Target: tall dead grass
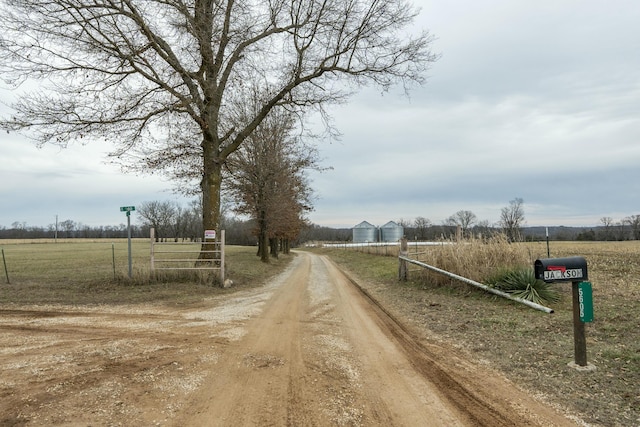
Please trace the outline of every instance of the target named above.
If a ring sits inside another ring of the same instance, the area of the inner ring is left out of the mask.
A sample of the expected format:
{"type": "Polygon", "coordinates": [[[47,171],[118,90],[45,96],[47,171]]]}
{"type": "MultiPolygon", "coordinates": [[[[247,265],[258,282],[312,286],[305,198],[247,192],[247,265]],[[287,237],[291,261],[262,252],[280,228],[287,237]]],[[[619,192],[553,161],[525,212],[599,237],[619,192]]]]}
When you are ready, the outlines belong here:
{"type": "MultiPolygon", "coordinates": [[[[446,241],[439,245],[419,247],[421,252],[411,253],[411,246],[409,250],[409,256],[425,263],[464,277],[480,282],[502,270],[532,267],[534,261],[528,248],[522,245],[510,243],[504,235],[498,234],[486,239],[466,239],[462,241],[446,241]]],[[[449,283],[450,279],[444,276],[427,270],[424,274],[426,279],[433,284],[440,285],[449,283]]]]}

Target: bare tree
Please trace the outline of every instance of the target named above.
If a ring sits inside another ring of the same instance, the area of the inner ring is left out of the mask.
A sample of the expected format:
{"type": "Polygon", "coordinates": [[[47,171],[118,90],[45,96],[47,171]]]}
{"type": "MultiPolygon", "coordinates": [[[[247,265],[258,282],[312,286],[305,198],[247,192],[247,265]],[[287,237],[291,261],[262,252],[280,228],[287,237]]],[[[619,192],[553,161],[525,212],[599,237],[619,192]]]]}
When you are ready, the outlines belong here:
{"type": "Polygon", "coordinates": [[[148,201],[140,204],[137,209],[138,216],[144,220],[144,224],[155,229],[155,237],[157,242],[168,237],[177,237],[176,235],[170,236],[175,230],[175,226],[178,209],[177,205],[175,203],[168,201],[148,201]]]}
{"type": "Polygon", "coordinates": [[[524,223],[525,218],[523,204],[524,202],[522,198],[516,198],[508,202],[508,206],[502,208],[499,224],[501,226],[509,241],[518,241],[522,240],[521,228],[524,223]]]}
{"type": "Polygon", "coordinates": [[[237,202],[236,212],[251,216],[257,224],[258,252],[263,262],[269,262],[269,248],[272,256],[277,257],[279,242],[296,238],[304,223],[303,213],[311,209],[311,192],[304,175],[306,169],[319,169],[317,151],[291,135],[295,125],[295,119],[292,114],[282,109],[274,109],[264,122],[251,134],[243,145],[229,159],[230,171],[229,188],[237,202]]]}
{"type": "Polygon", "coordinates": [[[204,229],[202,223],[202,206],[201,199],[195,199],[190,202],[187,210],[185,211],[187,216],[186,235],[192,242],[199,238],[203,238],[204,233],[204,229]]]}
{"type": "Polygon", "coordinates": [[[628,224],[630,227],[631,234],[633,239],[636,240],[640,240],[640,215],[631,215],[631,216],[624,218],[623,223],[628,224]]]}
{"type": "Polygon", "coordinates": [[[60,229],[64,231],[67,238],[73,237],[73,233],[76,229],[76,224],[73,220],[67,219],[68,220],[61,221],[59,225],[60,225],[60,229]]]}
{"type": "Polygon", "coordinates": [[[603,234],[602,239],[606,241],[610,240],[614,237],[612,236],[613,232],[612,231],[614,226],[614,222],[613,218],[609,217],[601,217],[600,221],[603,227],[603,234]]]}
{"type": "Polygon", "coordinates": [[[184,240],[187,236],[188,229],[190,218],[190,210],[185,208],[178,204],[175,204],[175,214],[170,228],[173,237],[176,242],[180,240],[180,239],[184,240]]]}
{"type": "Polygon", "coordinates": [[[623,220],[617,222],[613,225],[614,237],[615,240],[620,241],[628,240],[629,234],[626,227],[627,223],[623,220]]]}
{"type": "Polygon", "coordinates": [[[260,124],[274,107],[283,106],[302,115],[312,107],[324,113],[326,103],[345,101],[354,87],[372,82],[386,90],[399,81],[407,91],[411,83],[424,83],[424,73],[437,58],[430,50],[432,37],[425,31],[414,36],[407,34],[418,11],[404,0],[270,0],[251,2],[232,0],[3,0],[0,4],[0,74],[6,82],[16,87],[25,82],[39,84],[25,86],[13,108],[15,115],[0,122],[3,129],[22,131],[41,144],[52,143],[64,146],[71,142],[98,138],[114,144],[113,157],[143,170],[159,170],[177,179],[198,182],[203,199],[203,224],[206,229],[217,229],[220,222],[220,201],[223,166],[227,159],[260,124]],[[234,109],[259,93],[260,105],[252,115],[235,116],[234,109]]]}
{"type": "Polygon", "coordinates": [[[447,225],[454,226],[460,226],[463,236],[468,236],[469,230],[473,224],[477,221],[477,217],[472,211],[466,210],[461,210],[450,216],[446,221],[447,225]]]}
{"type": "Polygon", "coordinates": [[[278,252],[281,251],[286,254],[290,252],[290,242],[298,237],[303,227],[307,225],[305,214],[312,209],[310,201],[312,193],[302,170],[295,172],[291,169],[289,169],[292,174],[290,178],[281,182],[275,199],[279,201],[273,205],[274,209],[274,221],[272,221],[270,229],[270,252],[271,256],[278,257],[278,252]]]}
{"type": "Polygon", "coordinates": [[[419,216],[415,218],[414,222],[414,226],[416,230],[418,239],[422,240],[426,239],[426,233],[428,228],[432,226],[432,222],[427,218],[419,216]]]}

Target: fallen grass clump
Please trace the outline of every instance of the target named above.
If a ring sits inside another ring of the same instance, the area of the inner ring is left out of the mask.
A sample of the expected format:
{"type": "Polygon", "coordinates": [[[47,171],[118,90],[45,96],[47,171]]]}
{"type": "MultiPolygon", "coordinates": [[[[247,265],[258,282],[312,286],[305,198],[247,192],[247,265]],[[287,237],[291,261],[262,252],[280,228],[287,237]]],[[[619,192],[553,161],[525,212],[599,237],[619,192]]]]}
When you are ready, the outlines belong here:
{"type": "Polygon", "coordinates": [[[514,269],[508,269],[502,270],[490,277],[486,279],[486,284],[492,287],[508,293],[515,297],[530,301],[542,305],[549,302],[551,303],[560,301],[560,295],[557,290],[547,283],[536,278],[534,272],[529,268],[518,268],[514,269]]]}

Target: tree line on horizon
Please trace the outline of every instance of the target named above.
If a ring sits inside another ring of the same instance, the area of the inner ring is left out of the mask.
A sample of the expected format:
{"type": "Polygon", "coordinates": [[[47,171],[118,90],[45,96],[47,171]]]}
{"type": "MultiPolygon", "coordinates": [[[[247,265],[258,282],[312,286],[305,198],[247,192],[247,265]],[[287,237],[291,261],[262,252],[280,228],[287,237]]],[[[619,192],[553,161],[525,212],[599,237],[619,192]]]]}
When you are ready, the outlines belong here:
{"type": "MultiPolygon", "coordinates": [[[[136,208],[136,223],[132,224],[132,236],[136,238],[149,238],[149,227],[156,228],[156,238],[160,240],[171,240],[175,239],[197,241],[201,240],[204,234],[204,229],[200,220],[200,204],[194,200],[185,207],[171,201],[158,201],[144,202],[136,208]]],[[[530,227],[519,225],[520,240],[544,240],[547,227],[550,240],[609,241],[640,240],[640,215],[632,215],[616,222],[610,217],[601,217],[599,227],[570,227],[566,226],[530,227]]],[[[400,219],[395,222],[403,227],[405,236],[410,240],[434,240],[455,238],[459,226],[465,236],[486,236],[505,230],[500,223],[492,225],[487,221],[480,220],[470,211],[458,211],[439,225],[424,217],[418,217],[413,220],[400,219]]],[[[258,245],[257,227],[256,220],[233,215],[228,202],[222,216],[222,227],[226,234],[226,243],[234,245],[258,245]]],[[[92,227],[69,219],[59,222],[57,236],[62,239],[85,238],[127,238],[127,229],[125,224],[92,227]]],[[[352,229],[328,227],[305,222],[300,224],[297,236],[289,243],[294,246],[310,241],[348,242],[352,240],[352,229]]],[[[47,226],[29,226],[25,223],[16,221],[9,227],[0,226],[0,239],[52,239],[56,236],[55,223],[47,226]]]]}

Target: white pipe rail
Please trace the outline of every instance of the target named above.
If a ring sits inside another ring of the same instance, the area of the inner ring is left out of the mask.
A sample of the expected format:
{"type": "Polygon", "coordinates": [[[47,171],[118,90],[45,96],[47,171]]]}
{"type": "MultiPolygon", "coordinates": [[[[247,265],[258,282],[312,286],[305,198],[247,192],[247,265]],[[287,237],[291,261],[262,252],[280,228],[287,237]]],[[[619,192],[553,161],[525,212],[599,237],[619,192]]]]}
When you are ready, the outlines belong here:
{"type": "Polygon", "coordinates": [[[548,307],[521,298],[515,297],[510,294],[472,280],[438,268],[419,261],[408,258],[403,256],[399,256],[400,259],[405,261],[425,268],[463,282],[482,289],[486,291],[513,301],[521,303],[530,307],[550,314],[554,312],[554,310],[548,307]]]}

